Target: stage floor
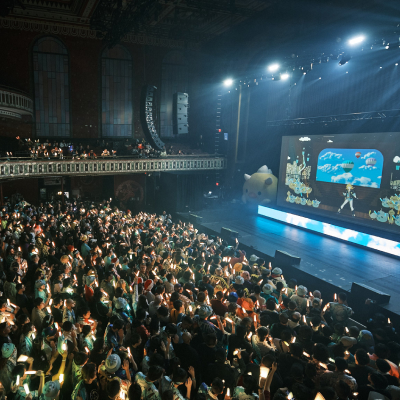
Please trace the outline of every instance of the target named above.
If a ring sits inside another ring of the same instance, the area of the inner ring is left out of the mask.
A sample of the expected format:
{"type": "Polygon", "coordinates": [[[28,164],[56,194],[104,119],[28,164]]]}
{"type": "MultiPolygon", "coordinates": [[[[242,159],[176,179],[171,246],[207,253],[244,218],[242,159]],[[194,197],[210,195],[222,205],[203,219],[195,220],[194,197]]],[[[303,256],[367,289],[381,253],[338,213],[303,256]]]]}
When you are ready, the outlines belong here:
{"type": "Polygon", "coordinates": [[[345,290],[350,290],[353,282],[362,283],[392,296],[390,302],[382,307],[400,315],[400,261],[395,258],[336,240],[332,238],[307,231],[259,216],[254,211],[250,212],[244,209],[243,205],[225,205],[227,206],[210,210],[205,210],[193,213],[202,217],[201,225],[220,234],[221,226],[239,232],[239,242],[271,257],[275,256],[275,250],[281,250],[302,258],[299,269],[345,290]]]}

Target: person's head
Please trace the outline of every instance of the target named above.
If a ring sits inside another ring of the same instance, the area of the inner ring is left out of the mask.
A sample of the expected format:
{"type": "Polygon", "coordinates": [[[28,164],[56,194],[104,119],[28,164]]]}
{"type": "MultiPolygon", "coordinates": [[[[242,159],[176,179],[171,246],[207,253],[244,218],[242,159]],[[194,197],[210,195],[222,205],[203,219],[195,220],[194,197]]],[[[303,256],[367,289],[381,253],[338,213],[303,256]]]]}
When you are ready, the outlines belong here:
{"type": "Polygon", "coordinates": [[[186,316],[183,317],[181,325],[181,329],[183,330],[187,330],[191,328],[193,324],[193,319],[192,321],[191,317],[186,315],[186,316]]]}
{"type": "Polygon", "coordinates": [[[366,350],[362,349],[357,349],[354,355],[355,359],[357,365],[364,366],[368,365],[370,361],[370,359],[366,350]]]}
{"type": "Polygon", "coordinates": [[[67,299],[66,302],[66,308],[68,308],[70,310],[75,307],[75,303],[74,300],[70,299],[67,299]]]}
{"type": "Polygon", "coordinates": [[[388,358],[389,354],[389,350],[387,346],[381,343],[379,343],[375,345],[375,349],[374,351],[375,355],[379,358],[385,359],[388,358]]]}
{"type": "Polygon", "coordinates": [[[21,283],[18,283],[16,286],[17,293],[19,294],[23,294],[23,293],[25,290],[25,285],[21,283]]]}
{"type": "Polygon", "coordinates": [[[82,377],[85,382],[85,383],[90,384],[95,380],[97,376],[97,372],[96,365],[93,363],[86,363],[82,368],[82,377]]]}
{"type": "Polygon", "coordinates": [[[62,326],[62,330],[65,332],[71,332],[71,331],[73,327],[73,326],[72,322],[68,321],[65,321],[62,326]]]}
{"type": "Polygon", "coordinates": [[[262,326],[257,329],[257,335],[260,341],[262,342],[267,338],[269,333],[269,329],[266,327],[262,326]]]}
{"type": "Polygon", "coordinates": [[[346,302],[347,301],[347,297],[346,293],[342,292],[341,291],[338,295],[338,302],[341,303],[341,304],[346,302]]]}
{"type": "Polygon", "coordinates": [[[313,359],[317,361],[322,363],[326,363],[328,361],[329,357],[329,351],[327,347],[323,344],[322,343],[318,343],[314,346],[313,353],[313,359]]]}
{"type": "Polygon", "coordinates": [[[183,303],[181,300],[175,300],[173,303],[174,308],[179,312],[182,311],[183,303]]]}
{"type": "Polygon", "coordinates": [[[282,314],[279,315],[279,321],[281,325],[287,325],[288,323],[288,319],[287,315],[282,313],[282,314]]]}
{"type": "Polygon", "coordinates": [[[271,368],[273,364],[276,360],[276,358],[274,354],[272,353],[268,353],[262,358],[261,363],[261,365],[268,368],[271,368]]]}
{"type": "Polygon", "coordinates": [[[173,383],[178,386],[179,385],[185,382],[187,378],[187,374],[186,370],[180,367],[179,367],[173,370],[173,383]]]}
{"type": "Polygon", "coordinates": [[[345,371],[348,367],[348,363],[347,362],[344,358],[340,357],[336,357],[335,360],[335,366],[337,371],[341,372],[345,371]]]}
{"type": "Polygon", "coordinates": [[[120,382],[117,380],[112,380],[107,382],[106,391],[109,398],[113,399],[117,397],[119,395],[120,391],[120,382]]]}
{"type": "Polygon", "coordinates": [[[214,395],[219,395],[223,392],[224,388],[224,386],[223,382],[220,378],[216,377],[212,382],[211,385],[211,389],[214,395]]]}
{"type": "Polygon", "coordinates": [[[197,297],[197,301],[201,303],[203,303],[205,301],[206,297],[205,293],[204,292],[200,292],[197,297]]]}
{"type": "Polygon", "coordinates": [[[217,337],[215,333],[210,333],[205,336],[205,344],[209,347],[215,347],[217,343],[217,337]]]}
{"type": "Polygon", "coordinates": [[[224,363],[226,360],[226,353],[224,349],[223,349],[220,348],[215,351],[215,362],[220,363],[224,363]]]}
{"type": "Polygon", "coordinates": [[[297,342],[293,343],[290,343],[289,347],[289,351],[292,356],[300,359],[303,354],[303,346],[301,343],[297,342]]]}
{"type": "Polygon", "coordinates": [[[188,344],[190,344],[192,337],[190,333],[188,332],[184,332],[182,335],[182,337],[183,343],[188,344]]]}
{"type": "Polygon", "coordinates": [[[44,303],[42,298],[38,297],[37,298],[36,297],[34,301],[34,305],[38,310],[42,310],[45,306],[45,303],[44,303]]]}
{"type": "Polygon", "coordinates": [[[86,353],[82,352],[77,352],[79,353],[75,353],[74,358],[74,363],[78,366],[82,366],[86,364],[88,360],[88,357],[86,353]]]}
{"type": "Polygon", "coordinates": [[[151,365],[149,369],[147,375],[147,379],[151,382],[158,381],[156,380],[160,379],[163,373],[163,368],[157,365],[151,365]]]}
{"type": "Polygon", "coordinates": [[[387,385],[388,387],[388,382],[385,376],[379,373],[375,372],[368,374],[368,379],[370,383],[374,388],[382,390],[386,389],[387,385]]]}
{"type": "Polygon", "coordinates": [[[389,363],[386,360],[382,359],[377,359],[376,362],[376,366],[379,371],[384,374],[386,374],[390,372],[391,371],[391,367],[389,363]]]}

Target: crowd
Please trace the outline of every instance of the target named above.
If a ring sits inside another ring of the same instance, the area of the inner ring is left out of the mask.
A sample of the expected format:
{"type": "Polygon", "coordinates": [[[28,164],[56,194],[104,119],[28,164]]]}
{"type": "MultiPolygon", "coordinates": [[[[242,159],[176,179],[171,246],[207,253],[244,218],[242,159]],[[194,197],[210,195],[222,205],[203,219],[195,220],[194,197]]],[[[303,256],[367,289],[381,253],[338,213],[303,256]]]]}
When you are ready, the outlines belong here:
{"type": "MultiPolygon", "coordinates": [[[[34,159],[62,159],[66,158],[79,159],[91,159],[122,156],[134,156],[140,158],[153,158],[160,157],[162,153],[154,148],[144,140],[140,140],[126,139],[125,141],[113,142],[94,140],[89,144],[78,143],[75,141],[63,140],[59,142],[55,141],[53,143],[49,140],[40,141],[39,139],[33,140],[29,138],[23,139],[17,136],[19,153],[24,152],[30,157],[34,159]]],[[[12,158],[13,154],[9,152],[5,155],[12,158]]]]}
{"type": "Polygon", "coordinates": [[[76,400],[151,400],[206,399],[269,400],[399,399],[399,361],[400,349],[397,334],[388,320],[380,314],[374,315],[361,330],[348,322],[353,312],[347,304],[346,293],[340,293],[330,302],[317,290],[311,292],[304,286],[284,275],[282,269],[242,250],[238,241],[232,246],[217,237],[209,237],[199,232],[191,225],[172,220],[170,215],[131,214],[129,210],[121,211],[104,202],[100,204],[70,202],[32,206],[23,202],[15,205],[6,204],[1,213],[2,244],[0,318],[0,391],[6,399],[51,400],[62,398],[76,400]]]}

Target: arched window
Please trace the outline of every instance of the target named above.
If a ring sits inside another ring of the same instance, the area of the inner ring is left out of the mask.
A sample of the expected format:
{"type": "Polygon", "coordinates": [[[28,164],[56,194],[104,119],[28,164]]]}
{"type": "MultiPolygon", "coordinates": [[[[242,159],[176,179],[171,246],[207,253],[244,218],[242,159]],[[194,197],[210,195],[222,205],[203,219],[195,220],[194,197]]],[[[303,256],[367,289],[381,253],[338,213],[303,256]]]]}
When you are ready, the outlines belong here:
{"type": "Polygon", "coordinates": [[[130,53],[123,47],[118,45],[111,49],[105,49],[102,54],[102,115],[101,124],[103,137],[132,137],[133,102],[132,101],[132,59],[130,53]]]}
{"type": "Polygon", "coordinates": [[[69,61],[67,49],[60,41],[52,37],[44,37],[37,40],[33,48],[34,91],[35,105],[35,126],[36,136],[44,136],[48,137],[57,136],[70,136],[69,72],[69,61]]]}
{"type": "Polygon", "coordinates": [[[160,111],[160,137],[169,137],[173,136],[173,94],[179,92],[188,92],[188,67],[187,60],[181,52],[177,51],[171,51],[164,58],[162,64],[161,100],[160,111]]]}

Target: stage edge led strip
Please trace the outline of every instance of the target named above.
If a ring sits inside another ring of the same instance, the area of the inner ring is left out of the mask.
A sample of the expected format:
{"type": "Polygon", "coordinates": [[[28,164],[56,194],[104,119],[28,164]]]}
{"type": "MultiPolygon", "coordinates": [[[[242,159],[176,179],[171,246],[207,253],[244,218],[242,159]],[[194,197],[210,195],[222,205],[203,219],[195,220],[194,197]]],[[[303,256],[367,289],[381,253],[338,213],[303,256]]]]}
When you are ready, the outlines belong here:
{"type": "Polygon", "coordinates": [[[315,220],[284,212],[263,206],[258,206],[258,214],[279,221],[288,223],[312,231],[320,233],[363,246],[400,257],[400,243],[372,235],[369,235],[364,233],[315,220]]]}

